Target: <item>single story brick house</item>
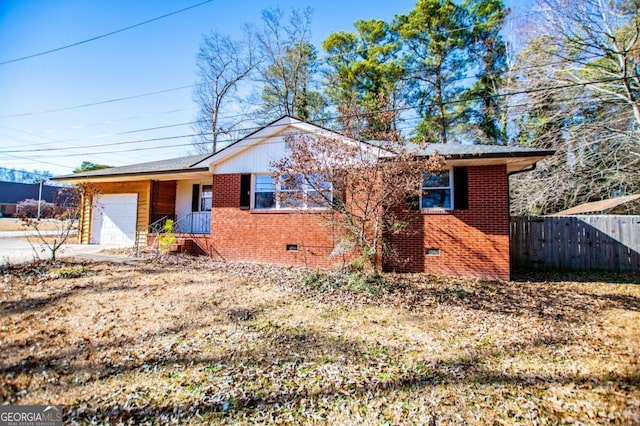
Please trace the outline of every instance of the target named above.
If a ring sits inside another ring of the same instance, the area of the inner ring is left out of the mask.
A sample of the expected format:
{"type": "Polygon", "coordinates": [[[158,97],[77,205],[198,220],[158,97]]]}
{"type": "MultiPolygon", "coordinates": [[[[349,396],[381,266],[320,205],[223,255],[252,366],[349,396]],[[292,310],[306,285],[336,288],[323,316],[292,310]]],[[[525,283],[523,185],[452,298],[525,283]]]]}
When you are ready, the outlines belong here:
{"type": "MultiPolygon", "coordinates": [[[[312,212],[280,206],[274,194],[278,191],[271,177],[271,163],[287,155],[288,146],[285,139],[287,132],[305,132],[321,136],[346,138],[321,127],[286,116],[264,127],[213,154],[192,156],[92,171],[54,178],[65,183],[92,183],[100,192],[93,199],[85,201],[80,227],[80,241],[87,244],[114,243],[132,244],[141,237],[145,242],[154,231],[153,224],[165,217],[172,217],[184,244],[196,245],[209,255],[222,260],[255,261],[325,267],[336,261],[330,255],[340,240],[317,221],[312,212]]],[[[386,264],[384,269],[414,272],[424,272],[498,279],[510,279],[509,238],[509,175],[529,168],[554,152],[521,147],[451,144],[431,144],[426,147],[411,146],[416,155],[428,156],[437,151],[445,157],[448,169],[434,179],[425,179],[419,207],[407,233],[388,237],[405,260],[402,264],[386,264]]]]}

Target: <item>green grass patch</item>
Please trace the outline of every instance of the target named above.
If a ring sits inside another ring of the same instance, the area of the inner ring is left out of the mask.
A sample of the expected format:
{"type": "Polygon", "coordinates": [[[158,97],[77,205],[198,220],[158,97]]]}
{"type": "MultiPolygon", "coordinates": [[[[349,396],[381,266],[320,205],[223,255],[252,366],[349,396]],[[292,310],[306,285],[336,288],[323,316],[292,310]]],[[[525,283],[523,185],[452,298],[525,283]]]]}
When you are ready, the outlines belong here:
{"type": "Polygon", "coordinates": [[[389,292],[389,284],[386,279],[382,275],[375,273],[368,273],[360,271],[349,271],[339,270],[327,272],[317,270],[307,273],[303,280],[304,285],[309,288],[320,291],[329,291],[336,290],[345,291],[351,293],[366,293],[374,295],[384,294],[389,292]]]}
{"type": "Polygon", "coordinates": [[[54,279],[71,279],[83,277],[87,272],[86,268],[82,265],[71,265],[73,266],[68,266],[53,268],[49,271],[48,276],[54,279]]]}

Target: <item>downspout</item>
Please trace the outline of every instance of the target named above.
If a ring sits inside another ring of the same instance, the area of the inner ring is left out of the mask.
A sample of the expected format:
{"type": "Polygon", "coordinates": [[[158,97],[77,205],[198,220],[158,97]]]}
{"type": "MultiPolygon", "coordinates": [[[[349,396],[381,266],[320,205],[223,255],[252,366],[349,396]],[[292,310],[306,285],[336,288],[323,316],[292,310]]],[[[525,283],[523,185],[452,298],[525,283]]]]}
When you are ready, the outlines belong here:
{"type": "MultiPolygon", "coordinates": [[[[537,163],[533,163],[529,168],[527,168],[509,173],[508,174],[507,176],[508,178],[512,176],[515,175],[527,172],[531,172],[537,168],[537,163]]],[[[507,184],[508,194],[510,194],[510,184],[509,179],[507,179],[507,184]]],[[[509,216],[510,214],[510,205],[511,199],[509,195],[508,198],[508,202],[509,216]]]]}
{"type": "MultiPolygon", "coordinates": [[[[529,168],[527,168],[509,173],[507,174],[508,178],[512,176],[515,175],[523,173],[528,172],[534,171],[537,167],[537,163],[533,163],[529,168]]],[[[510,207],[511,199],[509,195],[508,197],[508,201],[509,217],[510,215],[510,207]]],[[[509,179],[507,179],[507,184],[508,194],[510,194],[510,184],[509,179]]]]}
{"type": "Polygon", "coordinates": [[[529,168],[524,169],[508,173],[508,177],[518,174],[532,171],[536,169],[537,167],[537,163],[533,163],[531,167],[529,168]]]}
{"type": "Polygon", "coordinates": [[[507,178],[508,202],[508,212],[509,234],[509,263],[510,279],[513,279],[512,275],[511,254],[512,241],[511,230],[511,213],[510,206],[511,202],[510,191],[510,185],[509,178],[513,175],[519,174],[532,171],[536,169],[538,163],[534,163],[528,168],[508,173],[507,178]]]}

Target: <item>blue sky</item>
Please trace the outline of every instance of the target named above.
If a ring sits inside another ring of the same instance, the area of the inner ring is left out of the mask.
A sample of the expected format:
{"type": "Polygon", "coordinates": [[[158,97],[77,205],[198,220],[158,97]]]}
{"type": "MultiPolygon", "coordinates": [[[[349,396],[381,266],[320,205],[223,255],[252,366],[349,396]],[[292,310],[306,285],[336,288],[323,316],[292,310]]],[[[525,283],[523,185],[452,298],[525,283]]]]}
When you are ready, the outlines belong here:
{"type": "MultiPolygon", "coordinates": [[[[0,65],[0,167],[49,170],[56,174],[67,174],[84,160],[116,166],[193,154],[189,138],[178,138],[194,132],[188,124],[194,119],[197,111],[190,86],[195,82],[195,56],[203,35],[214,30],[234,36],[239,34],[244,23],[259,23],[262,9],[279,6],[284,9],[309,6],[313,9],[312,40],[317,47],[329,33],[339,30],[351,30],[354,20],[376,18],[390,20],[394,15],[409,12],[416,0],[354,0],[340,1],[330,0],[234,1],[215,0],[206,4],[130,30],[84,44],[26,60],[0,65]],[[153,92],[176,89],[154,95],[55,112],[41,112],[153,92]],[[101,147],[95,145],[176,136],[174,139],[101,147]],[[160,126],[173,126],[162,129],[139,131],[160,126]],[[125,152],[102,153],[116,150],[125,152]]],[[[0,0],[0,63],[84,40],[197,4],[203,0],[163,0],[151,1],[99,0],[0,0]]],[[[526,2],[513,0],[505,2],[517,14],[526,9],[526,2]]]]}

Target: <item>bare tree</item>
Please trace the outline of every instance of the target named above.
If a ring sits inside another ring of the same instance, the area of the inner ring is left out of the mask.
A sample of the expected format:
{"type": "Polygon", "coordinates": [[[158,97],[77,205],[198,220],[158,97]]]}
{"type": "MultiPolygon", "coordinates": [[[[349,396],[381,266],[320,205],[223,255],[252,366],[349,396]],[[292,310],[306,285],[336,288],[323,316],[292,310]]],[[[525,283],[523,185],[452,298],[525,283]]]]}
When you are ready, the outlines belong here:
{"type": "Polygon", "coordinates": [[[312,11],[310,8],[301,9],[293,8],[288,15],[281,8],[262,10],[262,27],[254,30],[259,50],[262,56],[257,79],[261,86],[260,98],[262,121],[268,121],[283,115],[295,116],[305,120],[316,118],[322,111],[326,103],[322,95],[317,89],[314,76],[317,70],[317,55],[315,47],[310,43],[312,11]]]}
{"type": "Polygon", "coordinates": [[[199,141],[194,144],[198,153],[217,152],[219,135],[229,134],[243,121],[241,113],[234,117],[220,115],[226,108],[238,100],[234,96],[237,92],[242,81],[246,80],[255,69],[258,64],[258,60],[250,31],[246,31],[246,38],[240,41],[232,39],[228,36],[213,32],[204,38],[197,57],[198,77],[198,82],[194,91],[194,99],[198,104],[200,108],[195,126],[198,133],[202,135],[199,141]]]}
{"type": "Polygon", "coordinates": [[[418,195],[423,172],[442,170],[444,163],[444,158],[436,154],[428,159],[415,158],[398,142],[380,142],[375,145],[343,138],[308,135],[287,135],[287,142],[291,150],[290,155],[272,164],[274,178],[279,188],[285,188],[278,195],[293,207],[315,208],[327,208],[327,214],[314,216],[331,224],[326,230],[338,230],[340,242],[333,252],[337,254],[346,254],[361,268],[368,272],[379,271],[382,266],[382,255],[386,252],[384,235],[401,232],[408,224],[406,215],[398,214],[398,206],[404,205],[407,196],[418,195]]]}
{"type": "Polygon", "coordinates": [[[55,205],[52,216],[53,221],[50,220],[45,223],[54,224],[54,231],[46,232],[43,231],[45,221],[38,218],[32,218],[25,215],[20,216],[21,221],[25,227],[34,231],[36,241],[49,251],[52,260],[55,261],[58,251],[65,245],[75,229],[77,229],[78,223],[82,210],[84,200],[91,199],[93,195],[98,193],[97,189],[91,184],[79,184],[72,188],[64,187],[59,190],[55,200],[55,205]]]}
{"type": "Polygon", "coordinates": [[[583,85],[596,97],[604,101],[624,104],[632,111],[636,126],[640,124],[640,106],[638,102],[640,95],[640,70],[637,63],[640,51],[640,0],[583,0],[578,2],[563,0],[540,0],[540,8],[544,15],[544,30],[550,36],[547,40],[549,48],[555,52],[555,57],[567,63],[557,78],[583,85]]]}
{"type": "Polygon", "coordinates": [[[553,0],[540,0],[542,17],[526,48],[519,57],[518,72],[519,89],[526,94],[518,107],[519,125],[518,143],[526,145],[557,150],[554,157],[540,163],[536,172],[514,178],[512,211],[517,214],[545,214],[562,210],[583,202],[594,201],[609,197],[634,193],[640,190],[640,176],[637,171],[640,160],[638,101],[640,86],[638,75],[639,22],[637,1],[613,1],[587,0],[580,2],[553,0]]]}

